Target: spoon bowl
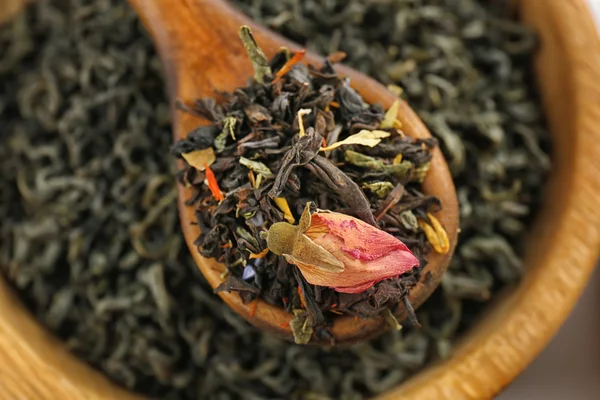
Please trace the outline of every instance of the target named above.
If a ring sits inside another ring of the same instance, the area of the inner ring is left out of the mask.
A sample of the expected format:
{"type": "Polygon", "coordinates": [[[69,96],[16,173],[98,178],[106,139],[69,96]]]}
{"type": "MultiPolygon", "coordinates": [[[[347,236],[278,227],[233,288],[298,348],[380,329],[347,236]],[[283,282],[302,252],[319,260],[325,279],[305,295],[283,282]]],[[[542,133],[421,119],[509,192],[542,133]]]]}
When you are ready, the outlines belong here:
{"type": "MultiPolygon", "coordinates": [[[[174,108],[175,100],[190,103],[199,98],[216,96],[216,92],[229,92],[245,85],[254,72],[236,32],[242,24],[250,26],[258,43],[269,59],[284,45],[293,51],[300,50],[298,46],[256,24],[224,1],[211,0],[129,0],[151,34],[162,60],[174,117],[174,140],[184,138],[192,129],[209,122],[174,108]]],[[[452,178],[441,152],[435,148],[431,162],[431,168],[423,185],[424,193],[437,196],[441,200],[443,209],[435,214],[448,233],[450,251],[446,254],[431,252],[421,280],[410,292],[409,300],[416,307],[423,303],[437,286],[447,268],[455,247],[458,231],[458,204],[452,178]]],[[[244,304],[237,293],[220,292],[220,296],[230,307],[258,328],[291,339],[292,335],[289,323],[293,316],[282,308],[271,305],[259,299],[257,304],[244,304]]],[[[185,202],[191,195],[191,190],[179,185],[179,204],[181,223],[186,241],[199,268],[211,286],[215,289],[223,280],[222,275],[226,268],[215,260],[202,257],[194,244],[200,232],[195,222],[194,206],[186,206],[185,202]]],[[[387,329],[387,323],[383,318],[359,319],[348,316],[335,317],[331,331],[337,344],[352,343],[370,338],[387,329]]],[[[365,75],[339,64],[335,69],[340,76],[349,77],[351,86],[369,103],[379,103],[387,110],[397,98],[383,86],[365,75]]],[[[424,124],[404,101],[400,101],[398,116],[406,135],[417,138],[432,137],[424,124]]],[[[307,51],[303,62],[322,66],[323,58],[307,51]]],[[[400,321],[408,315],[405,309],[396,314],[400,321]]]]}

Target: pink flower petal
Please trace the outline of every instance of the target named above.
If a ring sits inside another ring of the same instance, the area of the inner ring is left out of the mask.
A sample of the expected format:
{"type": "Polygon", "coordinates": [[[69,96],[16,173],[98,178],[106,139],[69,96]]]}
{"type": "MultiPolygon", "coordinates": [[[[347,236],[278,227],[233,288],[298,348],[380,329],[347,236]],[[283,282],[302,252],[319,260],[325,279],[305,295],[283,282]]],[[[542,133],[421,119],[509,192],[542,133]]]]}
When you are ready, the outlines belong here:
{"type": "Polygon", "coordinates": [[[344,214],[328,212],[312,213],[311,225],[305,233],[314,243],[318,244],[327,250],[343,263],[345,268],[343,272],[331,272],[322,270],[317,266],[296,262],[309,283],[321,286],[328,286],[340,292],[351,293],[359,293],[369,288],[379,281],[400,275],[419,265],[419,261],[400,240],[387,233],[353,217],[344,214]]]}

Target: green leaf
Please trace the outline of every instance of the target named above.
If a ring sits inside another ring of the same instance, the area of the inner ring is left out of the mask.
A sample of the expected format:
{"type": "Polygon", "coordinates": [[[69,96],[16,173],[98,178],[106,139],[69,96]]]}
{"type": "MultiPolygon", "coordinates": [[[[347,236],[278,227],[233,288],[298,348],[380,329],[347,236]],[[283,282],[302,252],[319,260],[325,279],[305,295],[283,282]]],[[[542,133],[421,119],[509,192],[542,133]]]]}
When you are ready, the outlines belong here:
{"type": "Polygon", "coordinates": [[[243,165],[255,172],[255,173],[263,175],[265,177],[270,177],[273,175],[271,171],[266,165],[262,163],[257,161],[253,161],[244,157],[240,157],[239,162],[243,165]]]}
{"type": "Polygon", "coordinates": [[[236,140],[234,131],[235,127],[237,121],[235,117],[231,116],[227,116],[223,121],[224,126],[222,132],[216,137],[214,141],[214,145],[217,151],[217,152],[221,152],[225,149],[228,136],[230,136],[234,141],[236,140]]]}
{"type": "Polygon", "coordinates": [[[376,181],[378,182],[366,183],[363,184],[363,188],[369,189],[370,191],[374,193],[380,198],[384,198],[394,189],[394,185],[390,182],[386,181],[376,181]]]}
{"type": "Polygon", "coordinates": [[[296,344],[308,344],[313,333],[313,326],[310,324],[309,315],[305,310],[293,309],[294,317],[290,322],[290,327],[294,336],[294,340],[296,344]]]}

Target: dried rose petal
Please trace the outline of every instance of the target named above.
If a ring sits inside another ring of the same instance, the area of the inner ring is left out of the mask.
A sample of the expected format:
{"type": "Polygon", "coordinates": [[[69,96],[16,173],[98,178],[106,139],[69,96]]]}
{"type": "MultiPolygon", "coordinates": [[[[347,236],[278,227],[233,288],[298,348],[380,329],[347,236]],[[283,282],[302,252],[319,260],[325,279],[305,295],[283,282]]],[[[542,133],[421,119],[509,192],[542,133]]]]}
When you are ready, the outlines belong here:
{"type": "Polygon", "coordinates": [[[329,287],[339,292],[350,293],[360,293],[382,280],[400,275],[419,265],[419,261],[399,239],[379,229],[356,218],[340,213],[320,211],[310,215],[308,205],[297,226],[282,222],[274,224],[269,230],[267,241],[268,246],[275,254],[282,255],[291,263],[297,265],[308,282],[315,285],[329,287]]]}
{"type": "Polygon", "coordinates": [[[345,270],[340,273],[333,273],[321,271],[314,271],[314,268],[303,268],[299,265],[303,274],[309,283],[322,286],[329,286],[339,292],[352,293],[359,293],[369,288],[379,281],[400,275],[419,265],[419,260],[412,253],[405,244],[395,237],[360,220],[344,214],[332,212],[318,212],[311,215],[311,225],[304,234],[314,242],[330,252],[344,264],[345,270]]]}

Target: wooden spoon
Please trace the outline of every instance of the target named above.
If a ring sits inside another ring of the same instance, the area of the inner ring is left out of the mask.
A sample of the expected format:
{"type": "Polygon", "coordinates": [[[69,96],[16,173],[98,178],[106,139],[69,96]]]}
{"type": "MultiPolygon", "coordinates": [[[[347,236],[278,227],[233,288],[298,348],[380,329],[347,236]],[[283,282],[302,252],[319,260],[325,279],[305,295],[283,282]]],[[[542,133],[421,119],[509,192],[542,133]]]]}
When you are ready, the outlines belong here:
{"type": "MultiPolygon", "coordinates": [[[[231,91],[246,84],[249,78],[253,76],[253,69],[237,33],[241,24],[250,26],[259,44],[269,59],[284,45],[293,50],[300,50],[298,46],[256,24],[224,1],[214,0],[129,0],[152,35],[162,60],[172,105],[177,100],[189,103],[198,98],[215,96],[215,91],[231,91]]],[[[447,231],[452,249],[445,255],[432,252],[420,283],[410,292],[409,300],[416,307],[429,297],[440,281],[455,247],[458,230],[458,206],[454,185],[446,163],[440,151],[436,149],[433,155],[430,171],[424,183],[424,192],[439,197],[444,209],[436,215],[447,231]]],[[[292,315],[280,308],[259,300],[255,303],[243,304],[238,294],[224,292],[219,295],[234,310],[254,325],[266,331],[292,338],[292,333],[289,325],[292,315]]],[[[201,271],[214,289],[221,283],[225,266],[212,259],[202,258],[194,243],[200,231],[195,223],[194,208],[184,204],[192,192],[179,185],[179,204],[182,227],[188,245],[201,271]]],[[[387,323],[382,318],[370,319],[358,319],[348,316],[340,316],[334,320],[332,332],[338,344],[355,342],[369,338],[387,329],[387,323]]],[[[379,83],[349,68],[337,66],[339,75],[350,77],[352,87],[360,93],[368,103],[381,103],[386,110],[397,98],[379,83]]],[[[405,102],[401,102],[398,118],[402,123],[404,132],[411,137],[426,138],[431,135],[422,122],[405,102]]],[[[183,138],[190,131],[200,125],[209,123],[173,108],[175,139],[183,138]]],[[[307,53],[304,61],[309,64],[322,65],[322,58],[314,54],[307,53]]],[[[407,316],[405,309],[397,314],[400,321],[407,316]]]]}

